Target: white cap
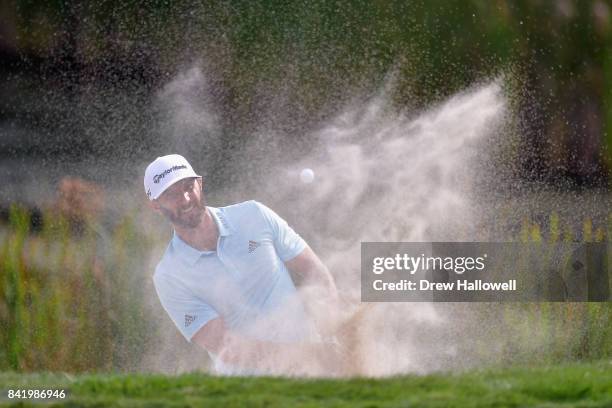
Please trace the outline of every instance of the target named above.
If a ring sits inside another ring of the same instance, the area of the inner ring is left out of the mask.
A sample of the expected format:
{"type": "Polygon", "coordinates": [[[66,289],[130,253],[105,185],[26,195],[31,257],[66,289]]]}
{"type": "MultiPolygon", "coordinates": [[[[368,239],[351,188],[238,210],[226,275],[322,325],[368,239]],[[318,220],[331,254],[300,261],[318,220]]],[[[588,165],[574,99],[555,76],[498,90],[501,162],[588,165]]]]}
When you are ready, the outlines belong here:
{"type": "Polygon", "coordinates": [[[194,171],[192,167],[189,163],[183,156],[176,154],[172,154],[156,158],[146,169],[144,179],[144,185],[145,191],[150,200],[156,199],[168,188],[175,183],[183,179],[193,177],[200,177],[194,171]]]}

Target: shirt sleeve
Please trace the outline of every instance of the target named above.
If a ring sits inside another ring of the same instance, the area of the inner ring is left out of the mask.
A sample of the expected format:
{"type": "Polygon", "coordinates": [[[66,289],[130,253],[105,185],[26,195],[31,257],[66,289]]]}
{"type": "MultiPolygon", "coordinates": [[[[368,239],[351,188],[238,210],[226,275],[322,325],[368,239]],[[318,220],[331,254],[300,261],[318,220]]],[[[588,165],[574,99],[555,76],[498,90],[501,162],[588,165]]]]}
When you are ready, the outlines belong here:
{"type": "Polygon", "coordinates": [[[203,302],[183,288],[165,277],[155,274],[154,279],[155,288],[161,303],[163,307],[185,339],[190,342],[192,337],[207,323],[211,320],[220,317],[213,307],[203,302]]]}
{"type": "Polygon", "coordinates": [[[281,260],[285,262],[293,258],[301,253],[305,249],[307,245],[304,239],[291,228],[288,223],[272,210],[264,205],[255,201],[256,205],[263,216],[265,221],[272,231],[274,246],[281,260]]]}

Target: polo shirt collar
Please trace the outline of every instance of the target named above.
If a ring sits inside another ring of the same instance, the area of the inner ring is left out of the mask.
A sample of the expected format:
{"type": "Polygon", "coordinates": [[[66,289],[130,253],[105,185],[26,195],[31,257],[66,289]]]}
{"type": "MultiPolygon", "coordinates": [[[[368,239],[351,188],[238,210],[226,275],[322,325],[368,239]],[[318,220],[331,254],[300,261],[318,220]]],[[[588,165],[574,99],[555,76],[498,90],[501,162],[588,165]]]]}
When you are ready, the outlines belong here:
{"type": "MultiPolygon", "coordinates": [[[[173,234],[172,243],[173,247],[184,260],[190,265],[194,265],[202,255],[213,253],[215,251],[200,251],[194,248],[181,239],[174,230],[173,234]]],[[[233,232],[233,228],[227,218],[220,209],[213,207],[207,207],[218,228],[220,236],[228,236],[233,232]]]]}
{"type": "Polygon", "coordinates": [[[224,236],[231,235],[233,231],[233,227],[222,210],[218,208],[212,207],[207,207],[211,214],[218,227],[220,236],[224,236]]]}

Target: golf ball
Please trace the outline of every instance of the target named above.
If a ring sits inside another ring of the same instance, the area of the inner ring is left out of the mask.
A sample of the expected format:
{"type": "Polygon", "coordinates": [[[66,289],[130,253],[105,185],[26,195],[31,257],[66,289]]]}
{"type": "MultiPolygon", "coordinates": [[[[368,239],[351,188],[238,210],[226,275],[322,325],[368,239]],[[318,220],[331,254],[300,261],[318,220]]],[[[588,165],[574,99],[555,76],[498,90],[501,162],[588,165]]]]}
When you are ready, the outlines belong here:
{"type": "Polygon", "coordinates": [[[304,168],[300,173],[300,178],[303,183],[309,183],[313,182],[315,175],[313,170],[309,168],[304,168]]]}

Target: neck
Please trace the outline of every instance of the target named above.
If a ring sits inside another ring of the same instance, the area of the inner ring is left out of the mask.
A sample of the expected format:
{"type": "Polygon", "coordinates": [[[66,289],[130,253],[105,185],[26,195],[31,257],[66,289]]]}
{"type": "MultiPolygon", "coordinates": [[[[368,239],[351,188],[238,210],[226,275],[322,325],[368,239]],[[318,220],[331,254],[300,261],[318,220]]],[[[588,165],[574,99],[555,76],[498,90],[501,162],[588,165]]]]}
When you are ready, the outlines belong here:
{"type": "Polygon", "coordinates": [[[186,243],[196,249],[202,251],[210,251],[216,249],[219,233],[218,228],[207,206],[200,223],[196,228],[187,228],[174,225],[175,233],[186,243]]]}

